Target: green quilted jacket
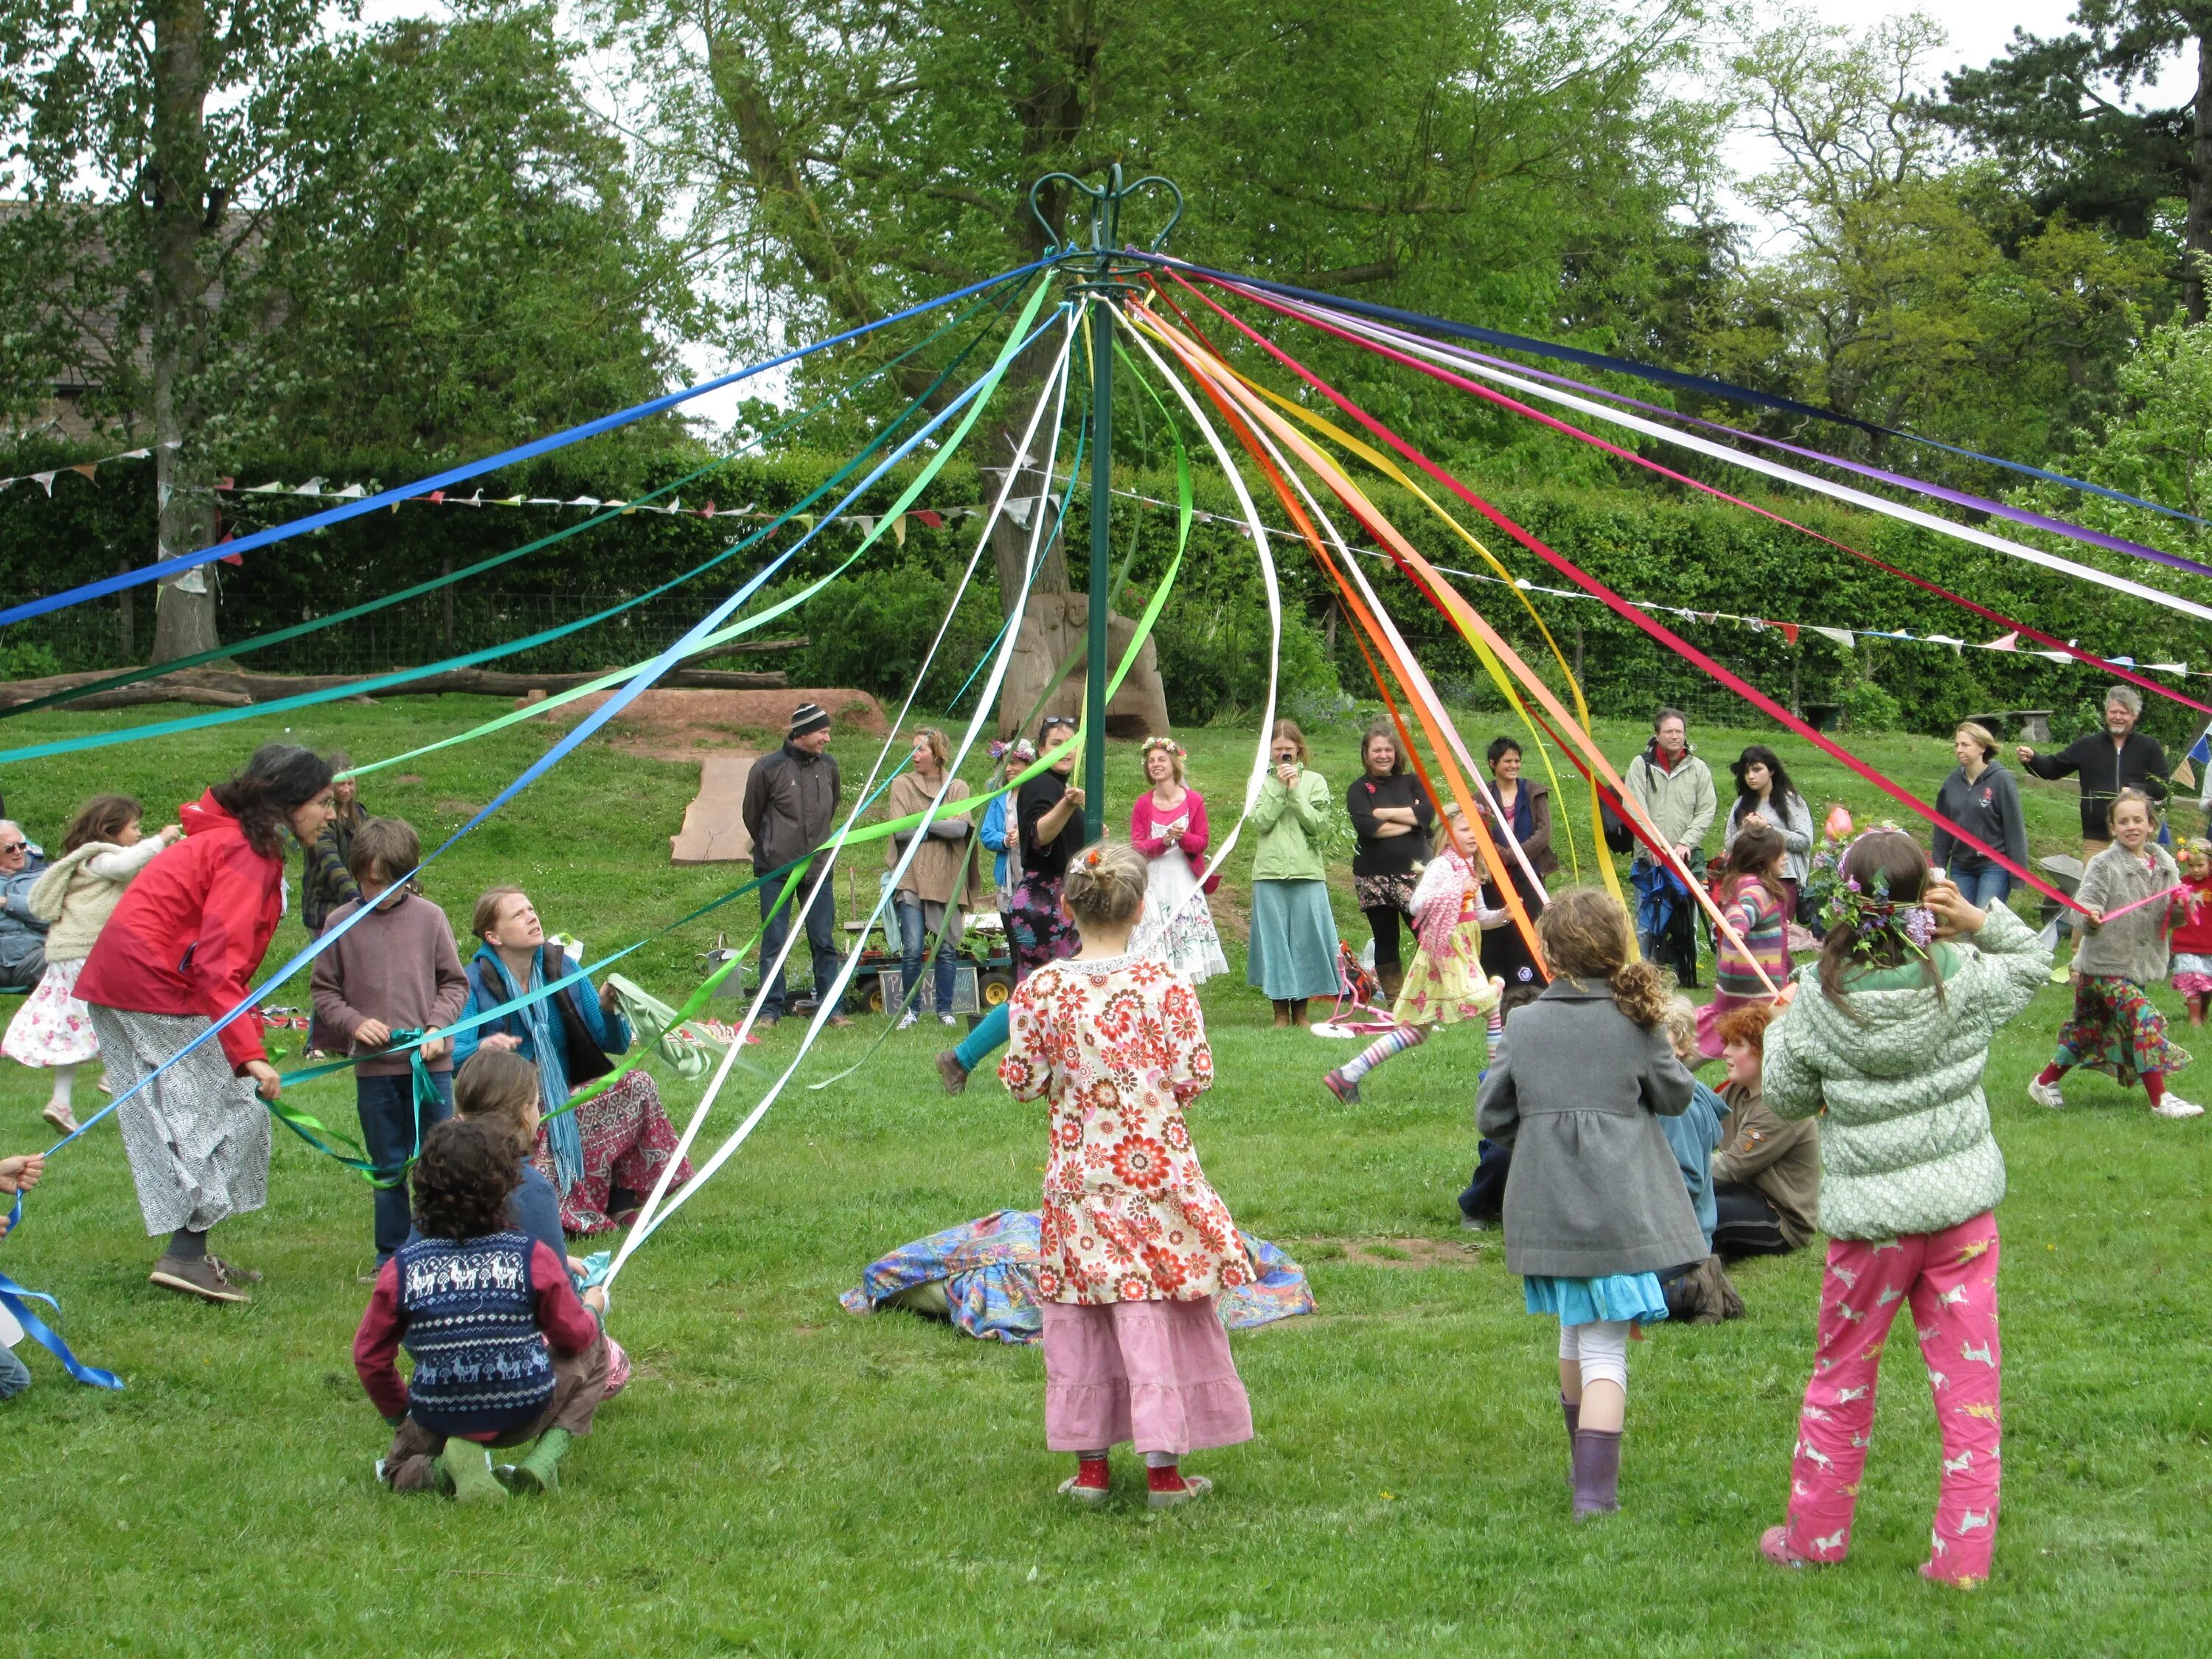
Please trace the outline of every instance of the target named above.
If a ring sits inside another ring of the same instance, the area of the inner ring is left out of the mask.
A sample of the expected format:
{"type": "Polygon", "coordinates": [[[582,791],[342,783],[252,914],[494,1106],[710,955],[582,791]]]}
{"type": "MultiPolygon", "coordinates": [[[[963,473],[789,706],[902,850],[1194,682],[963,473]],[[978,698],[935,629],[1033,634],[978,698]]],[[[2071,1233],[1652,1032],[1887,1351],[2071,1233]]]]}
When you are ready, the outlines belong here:
{"type": "Polygon", "coordinates": [[[1994,1207],[2005,1194],[2005,1173],[1982,1086],[1984,1064],[1993,1032],[2025,1006],[2048,975],[2052,954],[2009,908],[1998,905],[1973,940],[1936,946],[1942,995],[1925,981],[1926,963],[1856,971],[1846,979],[1849,1015],[1823,993],[1815,965],[1801,969],[1795,1001],[1766,1032],[1763,1066],[1764,1101],[1779,1116],[1802,1119],[1823,1110],[1819,1224],[1832,1237],[1868,1241],[1941,1231],[1994,1207]]]}

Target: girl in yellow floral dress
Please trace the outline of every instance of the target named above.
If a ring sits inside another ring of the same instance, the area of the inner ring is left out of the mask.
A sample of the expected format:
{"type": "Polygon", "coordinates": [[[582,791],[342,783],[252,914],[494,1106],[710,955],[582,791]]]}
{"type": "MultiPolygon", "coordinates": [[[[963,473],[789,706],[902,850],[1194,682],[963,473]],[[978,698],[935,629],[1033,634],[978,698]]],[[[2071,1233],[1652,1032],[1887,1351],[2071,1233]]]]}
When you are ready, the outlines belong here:
{"type": "Polygon", "coordinates": [[[1392,1056],[1419,1045],[1438,1027],[1471,1020],[1489,1028],[1500,1003],[1504,983],[1484,975],[1480,964],[1481,933],[1488,928],[1510,925],[1510,911],[1486,908],[1482,902],[1482,880],[1459,807],[1446,804],[1431,857],[1415,890],[1411,905],[1419,948],[1392,1010],[1396,1024],[1352,1060],[1324,1075],[1324,1086],[1346,1104],[1358,1103],[1360,1079],[1392,1056]]]}
{"type": "Polygon", "coordinates": [[[1078,1472],[1059,1488],[1072,1501],[1094,1505],[1108,1499],[1110,1447],[1130,1440],[1146,1462],[1149,1507],[1164,1510],[1206,1493],[1212,1482],[1180,1473],[1182,1455],[1251,1438],[1250,1409],[1213,1302],[1218,1291],[1253,1283],[1255,1266],[1228,1210],[1207,1182],[1188,1135],[1183,1109],[1212,1084],[1212,1063],[1195,992],[1174,969],[1128,947],[1146,896],[1147,861],[1128,846],[1100,844],[1071,859],[1061,899],[1082,940],[1077,956],[1036,968],[1010,1000],[1010,1043],[999,1074],[1016,1100],[1048,1102],[1050,1139],[1042,1196],[1041,1267],[1048,1447],[1078,1455],[1078,1472]]]}

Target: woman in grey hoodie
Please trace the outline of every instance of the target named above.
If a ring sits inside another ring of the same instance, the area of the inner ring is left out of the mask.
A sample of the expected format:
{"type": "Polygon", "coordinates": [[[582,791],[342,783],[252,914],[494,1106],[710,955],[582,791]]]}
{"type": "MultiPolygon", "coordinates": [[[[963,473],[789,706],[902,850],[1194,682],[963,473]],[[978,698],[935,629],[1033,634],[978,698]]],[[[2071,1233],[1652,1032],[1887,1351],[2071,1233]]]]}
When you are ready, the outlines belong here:
{"type": "MultiPolygon", "coordinates": [[[[1936,803],[1938,813],[1987,846],[2001,852],[2015,865],[2026,865],[2028,846],[2016,779],[1996,758],[1998,741],[1984,726],[1965,721],[1954,732],[1954,748],[1959,764],[1940,788],[1936,803]]],[[[2012,872],[1939,824],[1933,836],[1933,864],[1943,869],[1967,902],[1981,909],[2007,902],[2012,883],[2012,872]]]]}

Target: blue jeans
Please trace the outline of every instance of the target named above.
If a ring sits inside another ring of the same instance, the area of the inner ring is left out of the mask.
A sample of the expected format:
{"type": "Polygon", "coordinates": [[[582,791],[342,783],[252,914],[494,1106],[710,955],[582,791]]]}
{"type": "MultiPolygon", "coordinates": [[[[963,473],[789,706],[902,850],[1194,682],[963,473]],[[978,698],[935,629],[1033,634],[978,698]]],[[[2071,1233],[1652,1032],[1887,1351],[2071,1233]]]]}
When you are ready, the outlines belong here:
{"type": "Polygon", "coordinates": [[[2008,898],[2012,880],[2010,873],[1999,866],[1990,862],[1977,872],[1968,872],[1953,869],[1951,875],[1964,898],[1977,908],[1985,910],[1993,905],[2004,903],[2008,898]]]}
{"type": "MultiPolygon", "coordinates": [[[[902,998],[910,994],[921,975],[924,945],[931,938],[922,902],[902,893],[894,898],[902,945],[902,998]]],[[[951,1013],[954,999],[957,957],[951,947],[958,936],[957,920],[934,944],[935,1012],[951,1013]]],[[[915,994],[908,1006],[920,1012],[930,1012],[924,998],[915,994]]]]}
{"type": "MultiPolygon", "coordinates": [[[[817,996],[827,995],[839,971],[842,960],[836,948],[836,913],[832,883],[823,880],[810,904],[806,896],[816,878],[811,872],[801,877],[790,904],[772,915],[769,914],[784,884],[781,876],[759,890],[765,920],[761,945],[761,962],[763,973],[781,950],[791,929],[793,911],[804,906],[803,921],[811,952],[817,996]]],[[[787,996],[784,973],[779,969],[769,984],[759,1013],[764,1020],[780,1019],[786,1012],[787,996]]]]}
{"type": "MultiPolygon", "coordinates": [[[[418,1150],[419,1136],[453,1115],[452,1073],[446,1071],[429,1073],[439,1097],[435,1108],[426,1104],[417,1125],[411,1073],[377,1076],[356,1076],[357,1107],[364,1145],[371,1161],[387,1175],[405,1164],[418,1150]]],[[[412,1225],[407,1181],[374,1189],[374,1238],[379,1266],[406,1242],[412,1225]]]]}
{"type": "Polygon", "coordinates": [[[1485,1138],[1479,1140],[1479,1161],[1468,1188],[1459,1197],[1459,1206],[1466,1218],[1495,1224],[1501,1219],[1505,1186],[1510,1167],[1512,1146],[1485,1138]]]}
{"type": "Polygon", "coordinates": [[[31,1385],[32,1375],[21,1359],[10,1349],[0,1346],[0,1401],[4,1401],[22,1392],[31,1385]]]}

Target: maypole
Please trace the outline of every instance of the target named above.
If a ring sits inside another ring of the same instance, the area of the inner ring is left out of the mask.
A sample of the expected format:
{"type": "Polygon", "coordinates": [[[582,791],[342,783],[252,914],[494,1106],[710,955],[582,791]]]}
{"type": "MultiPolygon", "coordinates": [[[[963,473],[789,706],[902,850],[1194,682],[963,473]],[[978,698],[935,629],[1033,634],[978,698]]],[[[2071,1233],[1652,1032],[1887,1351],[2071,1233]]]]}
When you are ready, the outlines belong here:
{"type": "Polygon", "coordinates": [[[1109,650],[1109,525],[1115,308],[1137,285],[1127,279],[1148,267],[1142,260],[1117,258],[1118,220],[1124,201],[1154,185],[1171,193],[1176,205],[1167,224],[1149,244],[1151,252],[1158,253],[1184,210],[1182,192],[1170,180],[1152,174],[1124,185],[1121,166],[1115,162],[1103,185],[1092,186],[1066,173],[1048,173],[1031,185],[1030,208],[1051,240],[1059,235],[1037,207],[1038,192],[1048,183],[1061,181],[1091,203],[1089,246],[1048,248],[1090,273],[1073,290],[1087,296],[1092,386],[1090,567],[1086,603],[1084,806],[1085,839],[1095,842],[1103,836],[1105,808],[1105,732],[1109,650]]]}

